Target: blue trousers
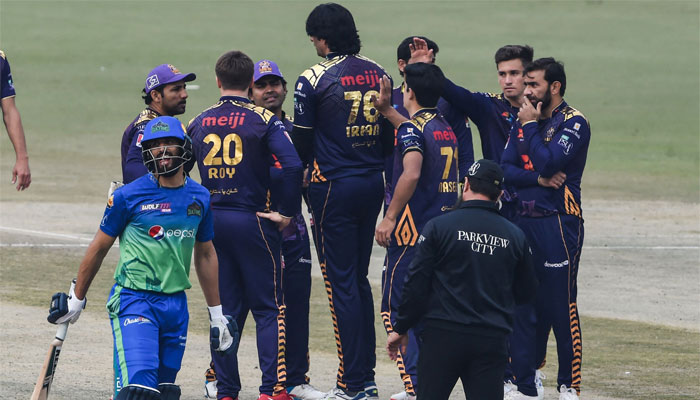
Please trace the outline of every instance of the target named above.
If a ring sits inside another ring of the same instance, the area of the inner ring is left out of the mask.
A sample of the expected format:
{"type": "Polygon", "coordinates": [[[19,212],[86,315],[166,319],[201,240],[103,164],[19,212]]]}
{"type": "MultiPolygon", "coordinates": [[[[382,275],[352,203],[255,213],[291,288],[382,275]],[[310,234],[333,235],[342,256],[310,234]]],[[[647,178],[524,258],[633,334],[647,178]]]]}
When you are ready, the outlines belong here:
{"type": "MultiPolygon", "coordinates": [[[[252,312],[255,321],[259,364],[262,374],[262,381],[258,392],[272,395],[284,390],[286,378],[285,353],[285,308],[282,295],[281,236],[275,224],[268,220],[259,218],[253,212],[230,210],[214,209],[214,224],[215,236],[213,241],[219,261],[219,290],[224,314],[230,315],[236,319],[239,329],[243,330],[248,312],[252,312]]],[[[211,352],[218,381],[217,386],[219,398],[229,396],[236,398],[241,388],[237,354],[224,355],[216,352],[211,352]]]]}
{"type": "Polygon", "coordinates": [[[368,175],[347,177],[325,182],[312,182],[308,190],[314,221],[314,239],[330,305],[339,362],[336,386],[352,391],[363,390],[365,382],[374,380],[374,368],[376,363],[373,296],[367,275],[377,219],[382,203],[384,184],[381,172],[368,175]]]}
{"type": "Polygon", "coordinates": [[[111,322],[114,342],[114,398],[123,387],[132,383],[157,389],[159,383],[174,383],[180,367],[185,348],[189,318],[186,295],[184,291],[172,294],[127,289],[115,284],[110,293],[107,308],[111,322]]]}
{"type": "MultiPolygon", "coordinates": [[[[382,277],[382,292],[381,315],[387,334],[393,332],[393,325],[396,321],[396,316],[398,312],[398,307],[401,302],[404,284],[409,265],[415,255],[415,246],[403,246],[401,247],[389,247],[387,251],[386,265],[382,277]]],[[[417,373],[418,357],[421,344],[421,337],[424,325],[420,323],[408,330],[409,342],[405,352],[400,352],[396,363],[406,391],[409,395],[415,395],[417,390],[417,373]]]]}

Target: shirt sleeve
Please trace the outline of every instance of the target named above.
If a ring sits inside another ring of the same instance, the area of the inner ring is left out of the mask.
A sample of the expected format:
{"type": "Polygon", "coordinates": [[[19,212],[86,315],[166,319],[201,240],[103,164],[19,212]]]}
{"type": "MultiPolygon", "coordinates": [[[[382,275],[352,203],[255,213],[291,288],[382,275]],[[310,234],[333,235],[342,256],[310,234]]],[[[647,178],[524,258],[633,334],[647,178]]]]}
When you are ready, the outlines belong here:
{"type": "Polygon", "coordinates": [[[213,221],[211,209],[209,200],[209,196],[207,194],[206,202],[202,206],[204,211],[197,231],[196,238],[197,242],[206,242],[212,240],[214,237],[213,221]]]}
{"type": "Polygon", "coordinates": [[[125,184],[131,182],[148,173],[148,170],[143,162],[141,142],[144,130],[146,124],[142,123],[134,127],[135,131],[128,149],[123,169],[123,181],[125,184]]]}
{"type": "Polygon", "coordinates": [[[590,129],[587,121],[582,116],[578,115],[565,121],[559,128],[548,145],[544,143],[544,138],[538,133],[536,128],[537,124],[527,124],[523,129],[525,137],[529,144],[530,157],[536,170],[544,177],[550,177],[559,171],[563,170],[570,161],[575,157],[579,150],[585,148],[590,139],[590,129]]]}
{"type": "Polygon", "coordinates": [[[396,136],[396,146],[402,156],[411,151],[418,151],[424,154],[425,141],[422,132],[413,124],[407,121],[401,124],[398,129],[396,136]]]}
{"type": "MultiPolygon", "coordinates": [[[[504,172],[504,184],[510,187],[518,188],[538,185],[538,179],[539,175],[537,172],[527,170],[522,167],[521,157],[517,148],[517,133],[520,128],[519,123],[514,123],[505,146],[501,159],[501,166],[504,172]]],[[[527,125],[538,125],[533,123],[527,125]]]]}
{"type": "Polygon", "coordinates": [[[294,93],[294,114],[293,123],[295,127],[310,129],[314,128],[315,122],[315,102],[314,89],[307,79],[301,75],[296,82],[294,93]]]}
{"type": "Polygon", "coordinates": [[[122,191],[118,189],[110,196],[99,228],[106,234],[112,237],[118,237],[122,232],[126,226],[129,218],[129,211],[124,197],[122,191]]]}
{"type": "Polygon", "coordinates": [[[458,110],[462,113],[467,115],[471,119],[478,125],[480,125],[482,116],[486,115],[486,106],[489,100],[482,94],[478,93],[474,93],[462,87],[458,86],[445,77],[445,82],[442,97],[449,102],[451,106],[458,110]]]}
{"type": "Polygon", "coordinates": [[[418,322],[426,311],[438,256],[439,240],[436,236],[434,221],[430,220],[425,226],[418,240],[415,256],[408,268],[395,323],[393,327],[395,332],[401,334],[405,333],[418,322]]]}
{"type": "Polygon", "coordinates": [[[284,194],[284,197],[280,199],[279,208],[279,213],[285,216],[293,216],[297,214],[301,211],[301,187],[303,170],[301,161],[295,150],[294,146],[281,121],[273,116],[269,123],[265,138],[269,151],[274,154],[282,169],[281,187],[279,192],[284,194]]]}
{"type": "Polygon", "coordinates": [[[10,65],[3,53],[0,59],[0,99],[11,97],[16,95],[11,72],[10,65]]]}

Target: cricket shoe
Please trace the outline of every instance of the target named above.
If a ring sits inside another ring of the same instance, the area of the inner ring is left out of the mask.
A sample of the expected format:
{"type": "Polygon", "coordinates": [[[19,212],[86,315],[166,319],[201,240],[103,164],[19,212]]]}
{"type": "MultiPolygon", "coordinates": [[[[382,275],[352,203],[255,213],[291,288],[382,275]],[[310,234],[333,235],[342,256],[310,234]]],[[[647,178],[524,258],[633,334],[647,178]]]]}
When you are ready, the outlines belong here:
{"type": "Polygon", "coordinates": [[[364,383],[364,391],[368,400],[378,400],[379,398],[378,393],[378,389],[376,383],[373,381],[369,381],[364,383]]]}
{"type": "Polygon", "coordinates": [[[505,395],[506,395],[512,391],[517,391],[517,387],[516,385],[512,383],[513,382],[509,380],[504,383],[504,399],[506,398],[505,395]]]}
{"type": "Polygon", "coordinates": [[[327,394],[318,390],[309,384],[301,384],[287,387],[287,392],[292,399],[309,400],[322,400],[326,398],[327,394]]]}
{"type": "Polygon", "coordinates": [[[352,392],[346,391],[340,388],[334,387],[326,396],[325,400],[368,400],[368,398],[365,391],[352,392]]]}
{"type": "Polygon", "coordinates": [[[210,399],[216,399],[217,397],[217,380],[212,380],[214,381],[205,381],[204,390],[205,388],[205,396],[203,397],[210,399]]]}
{"type": "Polygon", "coordinates": [[[416,396],[408,394],[406,391],[402,391],[391,396],[390,400],[416,400],[416,396]]]}
{"type": "Polygon", "coordinates": [[[546,378],[546,376],[540,370],[536,370],[535,379],[534,383],[537,391],[538,398],[539,400],[543,400],[544,398],[544,387],[543,382],[546,378]]]}
{"type": "Polygon", "coordinates": [[[225,397],[219,400],[238,400],[238,397],[234,398],[233,398],[229,396],[227,397],[225,397]]]}
{"type": "Polygon", "coordinates": [[[262,393],[259,395],[258,400],[289,400],[293,399],[289,395],[286,390],[284,390],[276,395],[270,395],[262,393]]]}
{"type": "Polygon", "coordinates": [[[504,394],[504,400],[537,400],[539,396],[529,396],[522,393],[516,389],[512,390],[511,390],[506,394],[504,394]]]}
{"type": "Polygon", "coordinates": [[[559,390],[559,400],[579,400],[579,397],[576,390],[572,388],[568,388],[564,385],[561,385],[560,389],[559,390]]]}

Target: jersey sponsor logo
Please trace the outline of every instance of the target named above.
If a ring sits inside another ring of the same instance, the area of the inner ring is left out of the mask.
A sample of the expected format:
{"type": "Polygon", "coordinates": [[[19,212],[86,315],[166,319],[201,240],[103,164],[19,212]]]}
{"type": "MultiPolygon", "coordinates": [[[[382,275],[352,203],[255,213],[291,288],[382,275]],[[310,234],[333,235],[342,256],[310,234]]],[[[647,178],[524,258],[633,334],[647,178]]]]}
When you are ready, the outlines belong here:
{"type": "Polygon", "coordinates": [[[218,117],[212,116],[203,118],[202,121],[201,126],[205,127],[214,126],[224,126],[233,129],[244,124],[244,121],[246,114],[245,112],[232,112],[227,116],[223,115],[218,117]]]}
{"type": "Polygon", "coordinates": [[[132,318],[126,318],[123,323],[124,328],[125,327],[132,324],[136,324],[151,323],[151,321],[145,317],[139,316],[140,317],[132,318]]]}
{"type": "Polygon", "coordinates": [[[434,140],[439,141],[450,141],[454,143],[454,144],[458,144],[457,143],[456,135],[455,135],[451,128],[447,129],[449,130],[441,131],[439,130],[433,131],[434,140]]]}
{"type": "Polygon", "coordinates": [[[578,131],[579,130],[581,126],[580,123],[575,123],[573,127],[574,129],[574,130],[578,131]]]}
{"type": "Polygon", "coordinates": [[[380,79],[375,69],[370,71],[364,71],[364,74],[359,74],[354,76],[350,75],[342,76],[340,80],[342,86],[358,86],[356,85],[365,86],[372,88],[379,85],[380,79]]]}
{"type": "Polygon", "coordinates": [[[302,258],[299,258],[298,262],[304,264],[311,264],[313,260],[305,258],[301,257],[302,258]]]}
{"type": "Polygon", "coordinates": [[[188,206],[187,209],[187,216],[197,216],[201,217],[202,209],[202,208],[198,203],[194,202],[188,206]]]}
{"type": "Polygon", "coordinates": [[[565,135],[562,135],[559,139],[558,144],[562,147],[564,148],[564,152],[567,156],[569,154],[572,148],[573,144],[574,143],[569,142],[569,136],[565,135]]]}
{"type": "Polygon", "coordinates": [[[157,241],[162,240],[165,235],[165,231],[162,226],[158,225],[155,225],[150,228],[149,229],[148,233],[151,237],[157,241]]]}
{"type": "Polygon", "coordinates": [[[167,237],[186,238],[193,238],[195,234],[195,230],[193,229],[186,230],[184,229],[169,229],[165,232],[167,237]]]}
{"type": "Polygon", "coordinates": [[[466,241],[471,242],[470,247],[473,252],[489,255],[493,255],[496,247],[507,248],[510,242],[509,240],[489,234],[458,230],[457,233],[458,237],[457,238],[458,241],[466,241]]]}
{"type": "Polygon", "coordinates": [[[171,207],[171,203],[168,202],[166,203],[143,204],[139,207],[141,212],[150,211],[156,211],[160,210],[162,212],[170,212],[172,211],[171,207]]]}
{"type": "Polygon", "coordinates": [[[304,113],[304,109],[302,103],[298,102],[295,97],[294,102],[294,108],[297,114],[299,115],[303,115],[304,113]]]}
{"type": "Polygon", "coordinates": [[[545,260],[544,267],[549,268],[561,268],[569,265],[569,261],[567,260],[565,260],[561,262],[551,263],[545,260]]]}
{"type": "Polygon", "coordinates": [[[151,127],[151,132],[155,133],[156,132],[169,132],[171,127],[167,124],[161,121],[159,121],[151,127]]]}

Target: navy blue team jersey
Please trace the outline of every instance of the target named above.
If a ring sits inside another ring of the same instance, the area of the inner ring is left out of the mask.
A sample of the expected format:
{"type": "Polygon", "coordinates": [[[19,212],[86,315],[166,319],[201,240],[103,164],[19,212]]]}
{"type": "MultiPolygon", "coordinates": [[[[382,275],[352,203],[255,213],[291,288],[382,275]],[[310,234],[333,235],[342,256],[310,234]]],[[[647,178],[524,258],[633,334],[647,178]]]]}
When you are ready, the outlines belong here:
{"type": "Polygon", "coordinates": [[[483,157],[499,163],[510,131],[517,118],[518,108],[512,106],[502,93],[498,94],[477,92],[472,92],[456,85],[448,79],[445,79],[445,86],[443,92],[443,96],[452,106],[468,116],[476,125],[480,134],[483,157]]]}
{"type": "Polygon", "coordinates": [[[318,182],[350,176],[362,175],[383,171],[383,155],[382,142],[380,138],[382,117],[371,100],[372,95],[379,95],[381,77],[387,74],[383,68],[373,61],[358,54],[352,55],[339,55],[330,53],[326,60],[313,66],[302,73],[296,82],[294,96],[294,126],[314,130],[313,151],[314,167],[311,178],[312,182],[318,182]]]}
{"type": "Polygon", "coordinates": [[[194,158],[196,158],[202,183],[210,191],[212,207],[248,211],[264,211],[267,207],[267,197],[270,184],[270,164],[271,154],[275,155],[281,166],[283,177],[280,181],[281,192],[286,195],[280,201],[278,212],[286,216],[293,216],[300,212],[302,165],[282,122],[270,111],[254,105],[246,98],[235,96],[222,96],[218,102],[191,120],[188,126],[188,133],[193,140],[194,158]]]}
{"type": "Polygon", "coordinates": [[[149,172],[143,162],[141,142],[145,126],[153,119],[161,115],[150,108],[146,108],[138,114],[138,116],[128,125],[123,134],[121,145],[122,182],[129,183],[149,172]]]}
{"type": "Polygon", "coordinates": [[[540,216],[558,213],[572,215],[582,218],[581,205],[581,181],[586,162],[590,138],[590,125],[582,113],[563,102],[553,110],[551,118],[534,122],[530,122],[522,126],[517,122],[511,130],[509,140],[503,153],[502,164],[504,171],[505,182],[510,186],[514,186],[519,196],[519,214],[529,216],[540,216]],[[567,175],[564,184],[558,189],[541,187],[538,183],[538,175],[547,178],[562,170],[567,175]]]}
{"type": "Polygon", "coordinates": [[[403,171],[403,157],[407,152],[416,151],[422,152],[423,158],[420,178],[413,195],[399,215],[394,232],[394,240],[390,241],[392,246],[413,246],[424,226],[429,220],[446,212],[456,202],[458,187],[458,168],[457,164],[458,144],[457,138],[451,127],[435,108],[420,109],[409,121],[402,122],[397,131],[397,141],[394,151],[393,181],[391,187],[395,187],[399,177],[403,171]]]}
{"type": "Polygon", "coordinates": [[[0,51],[0,99],[2,99],[15,96],[16,94],[14,86],[9,62],[8,61],[4,52],[0,51]]]}

